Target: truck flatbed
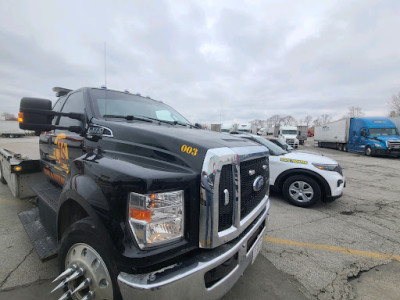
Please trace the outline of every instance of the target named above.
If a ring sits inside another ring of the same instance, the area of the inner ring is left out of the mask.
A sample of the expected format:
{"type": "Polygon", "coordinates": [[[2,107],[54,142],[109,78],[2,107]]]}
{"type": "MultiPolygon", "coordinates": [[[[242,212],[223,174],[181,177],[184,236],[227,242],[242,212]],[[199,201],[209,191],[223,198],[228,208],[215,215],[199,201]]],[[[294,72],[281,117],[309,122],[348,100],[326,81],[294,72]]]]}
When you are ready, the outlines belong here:
{"type": "Polygon", "coordinates": [[[35,136],[25,136],[24,138],[18,139],[0,138],[0,148],[6,149],[11,151],[15,153],[21,154],[22,157],[24,157],[35,160],[40,158],[40,155],[38,147],[39,141],[39,137],[35,136]]]}
{"type": "Polygon", "coordinates": [[[10,139],[0,138],[0,175],[2,183],[7,183],[11,191],[15,197],[23,198],[27,198],[35,196],[35,194],[30,187],[32,183],[39,181],[45,177],[40,170],[38,143],[38,137],[25,137],[20,139],[10,139]]]}

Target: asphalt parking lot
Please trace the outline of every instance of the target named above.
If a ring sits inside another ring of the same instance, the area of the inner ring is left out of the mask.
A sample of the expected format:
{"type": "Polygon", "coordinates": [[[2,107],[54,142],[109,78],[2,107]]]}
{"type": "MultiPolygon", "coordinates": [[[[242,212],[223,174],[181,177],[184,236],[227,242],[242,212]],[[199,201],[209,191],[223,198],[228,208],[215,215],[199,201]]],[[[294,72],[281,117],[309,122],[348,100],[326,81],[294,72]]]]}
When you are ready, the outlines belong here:
{"type": "MultiPolygon", "coordinates": [[[[224,298],[229,299],[355,299],[398,299],[400,294],[400,221],[398,217],[400,210],[400,159],[370,157],[328,149],[314,148],[312,141],[308,141],[304,148],[322,153],[336,160],[342,165],[347,184],[343,196],[330,204],[319,203],[313,207],[306,209],[291,206],[278,194],[271,195],[271,212],[268,230],[261,254],[235,286],[224,298]]],[[[41,263],[17,217],[17,213],[32,206],[31,201],[15,199],[6,186],[2,185],[0,191],[0,299],[49,299],[50,279],[57,275],[56,259],[41,263]]],[[[15,147],[26,148],[27,144],[32,151],[36,151],[37,137],[19,139],[0,139],[0,147],[16,142],[15,147]]]]}

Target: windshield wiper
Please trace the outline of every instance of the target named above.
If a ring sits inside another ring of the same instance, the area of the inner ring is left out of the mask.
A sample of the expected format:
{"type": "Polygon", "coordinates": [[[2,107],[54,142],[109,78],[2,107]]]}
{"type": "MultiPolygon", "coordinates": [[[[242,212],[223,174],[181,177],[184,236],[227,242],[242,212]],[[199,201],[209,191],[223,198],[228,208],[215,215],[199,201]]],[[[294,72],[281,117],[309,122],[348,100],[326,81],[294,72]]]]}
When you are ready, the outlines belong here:
{"type": "Polygon", "coordinates": [[[103,115],[104,118],[120,118],[128,120],[137,120],[147,122],[153,122],[151,118],[143,117],[139,116],[127,115],[103,115]]]}
{"type": "Polygon", "coordinates": [[[194,126],[188,123],[185,123],[177,121],[173,121],[163,120],[155,118],[144,116],[124,115],[103,115],[104,118],[120,118],[128,120],[136,120],[148,122],[152,122],[154,121],[168,124],[173,125],[190,126],[190,128],[193,128],[194,126]]]}
{"type": "Polygon", "coordinates": [[[190,126],[190,128],[193,128],[194,126],[188,123],[185,123],[177,121],[173,121],[163,120],[155,118],[142,116],[140,116],[138,117],[145,118],[146,118],[150,120],[155,121],[172,125],[179,125],[183,126],[187,127],[185,126],[190,126]]]}

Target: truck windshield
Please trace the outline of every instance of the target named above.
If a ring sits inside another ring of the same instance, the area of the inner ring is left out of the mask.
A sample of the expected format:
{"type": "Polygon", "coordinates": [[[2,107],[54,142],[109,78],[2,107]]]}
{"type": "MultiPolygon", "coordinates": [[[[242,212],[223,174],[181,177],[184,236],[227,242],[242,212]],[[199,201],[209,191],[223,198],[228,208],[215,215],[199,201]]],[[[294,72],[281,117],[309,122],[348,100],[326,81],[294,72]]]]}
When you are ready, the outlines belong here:
{"type": "Polygon", "coordinates": [[[291,135],[297,135],[297,130],[282,130],[282,134],[291,135]]]}
{"type": "Polygon", "coordinates": [[[378,136],[379,136],[398,135],[398,132],[396,128],[370,128],[369,131],[369,135],[378,136]]]}
{"type": "Polygon", "coordinates": [[[178,122],[176,123],[191,125],[189,121],[187,120],[175,110],[169,106],[161,102],[152,99],[126,93],[107,90],[93,89],[89,92],[97,114],[101,117],[122,117],[126,116],[141,117],[163,121],[172,122],[178,122]]]}

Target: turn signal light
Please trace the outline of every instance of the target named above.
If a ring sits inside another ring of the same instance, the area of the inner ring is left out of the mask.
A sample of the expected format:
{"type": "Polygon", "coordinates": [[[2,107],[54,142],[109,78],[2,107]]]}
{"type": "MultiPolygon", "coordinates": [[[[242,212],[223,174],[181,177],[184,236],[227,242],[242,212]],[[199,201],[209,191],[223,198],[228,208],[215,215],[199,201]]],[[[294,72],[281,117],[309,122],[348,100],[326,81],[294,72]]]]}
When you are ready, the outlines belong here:
{"type": "Polygon", "coordinates": [[[14,169],[14,171],[18,172],[22,170],[22,167],[20,166],[16,166],[12,169],[14,169]]]}
{"type": "Polygon", "coordinates": [[[137,209],[131,207],[130,209],[129,207],[129,213],[130,217],[138,220],[142,220],[144,221],[151,222],[151,211],[147,210],[143,210],[137,209]]]}
{"type": "Polygon", "coordinates": [[[23,123],[24,119],[24,113],[23,112],[19,112],[18,115],[18,121],[19,123],[23,123]]]}

